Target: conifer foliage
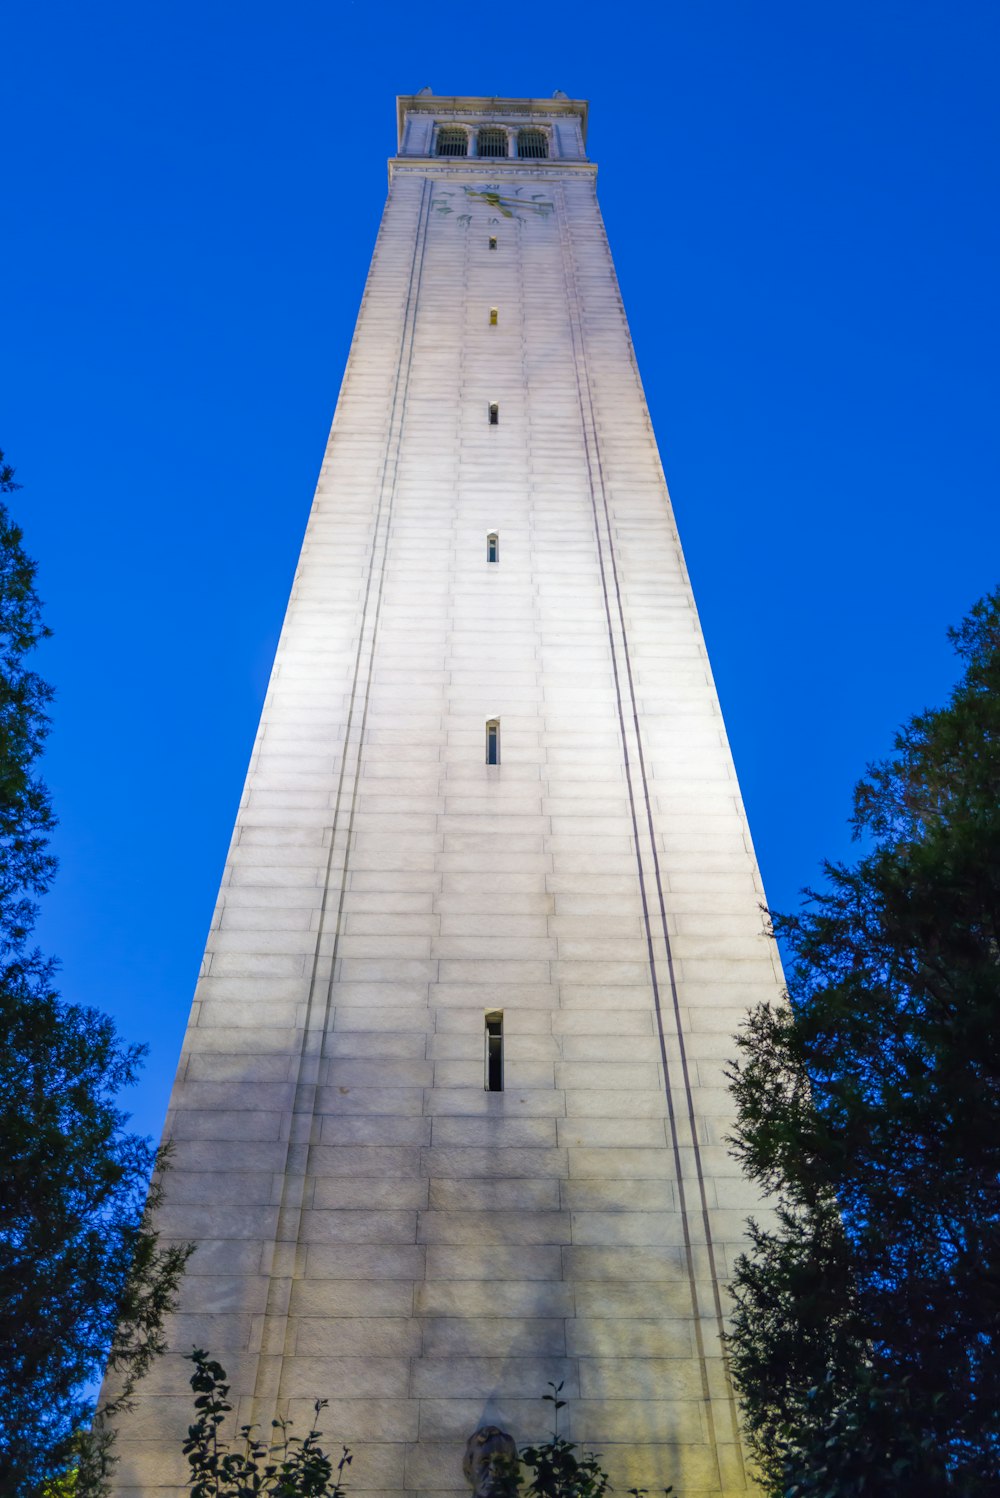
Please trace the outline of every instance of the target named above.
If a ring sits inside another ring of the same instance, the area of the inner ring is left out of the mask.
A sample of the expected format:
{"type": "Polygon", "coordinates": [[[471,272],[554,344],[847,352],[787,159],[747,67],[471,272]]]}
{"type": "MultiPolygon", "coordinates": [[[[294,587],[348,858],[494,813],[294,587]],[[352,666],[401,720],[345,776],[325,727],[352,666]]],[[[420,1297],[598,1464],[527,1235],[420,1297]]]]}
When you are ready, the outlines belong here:
{"type": "MultiPolygon", "coordinates": [[[[35,586],[35,565],[23,549],[21,531],[0,501],[0,1078],[0,1479],[6,1498],[26,1498],[70,1470],[81,1495],[103,1492],[108,1469],[114,1416],[127,1403],[135,1383],[162,1346],[161,1324],[189,1250],[160,1247],[148,1217],[158,1197],[145,1198],[155,1153],[148,1142],[128,1133],[115,1097],[135,1077],[143,1048],[123,1045],[106,1015],[62,1001],[53,987],[54,964],[30,944],[37,899],[49,888],[56,867],[47,841],[54,825],[50,797],[36,766],[48,732],[51,690],[27,663],[31,651],[47,635],[35,586]],[[84,1431],[91,1410],[85,1387],[100,1375],[107,1356],[117,1384],[91,1434],[84,1431]]],[[[0,452],[0,494],[18,488],[0,452]]]]}
{"type": "Polygon", "coordinates": [[[751,1251],[737,1263],[731,1357],[752,1443],[773,1493],[823,1498],[936,1492],[978,1496],[1000,1492],[1000,629],[999,590],[980,601],[951,637],[965,670],[947,706],[913,717],[896,736],[894,755],[870,768],[855,793],[853,825],[866,850],[853,865],[827,864],[825,888],[807,892],[802,913],[773,920],[786,952],[790,1007],[759,1006],[741,1033],[732,1077],[738,1112],[734,1149],[749,1176],[774,1195],[777,1219],[753,1227],[751,1251]]]}

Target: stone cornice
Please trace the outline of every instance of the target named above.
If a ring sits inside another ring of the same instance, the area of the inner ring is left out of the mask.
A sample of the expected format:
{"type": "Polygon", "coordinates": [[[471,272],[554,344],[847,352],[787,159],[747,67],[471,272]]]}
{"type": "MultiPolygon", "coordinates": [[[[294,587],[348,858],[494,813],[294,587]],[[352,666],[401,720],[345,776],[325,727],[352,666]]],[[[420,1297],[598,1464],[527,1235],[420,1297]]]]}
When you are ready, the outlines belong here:
{"type": "Polygon", "coordinates": [[[529,164],[501,158],[485,158],[467,157],[444,160],[434,157],[395,157],[388,160],[389,182],[397,173],[418,175],[422,177],[467,178],[471,181],[515,179],[519,178],[556,180],[567,174],[581,174],[596,178],[598,165],[586,160],[559,160],[529,164]]]}

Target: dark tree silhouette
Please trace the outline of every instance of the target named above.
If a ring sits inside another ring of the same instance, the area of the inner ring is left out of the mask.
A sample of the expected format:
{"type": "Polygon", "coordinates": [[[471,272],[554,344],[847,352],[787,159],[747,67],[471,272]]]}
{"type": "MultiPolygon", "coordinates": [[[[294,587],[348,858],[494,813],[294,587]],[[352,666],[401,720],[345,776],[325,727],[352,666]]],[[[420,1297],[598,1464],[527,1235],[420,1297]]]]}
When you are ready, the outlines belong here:
{"type": "MultiPolygon", "coordinates": [[[[54,989],[54,964],[30,944],[38,897],[50,886],[56,867],[48,842],[54,823],[50,797],[36,767],[49,727],[50,688],[26,663],[34,647],[47,635],[35,586],[36,565],[24,552],[21,531],[0,502],[0,1035],[0,1410],[0,1461],[4,1494],[21,1498],[72,1469],[79,1494],[102,1492],[109,1469],[114,1418],[128,1402],[135,1383],[162,1346],[162,1323],[189,1249],[160,1247],[149,1217],[159,1195],[145,1196],[156,1154],[149,1142],[129,1133],[116,1096],[135,1076],[144,1048],[123,1045],[106,1015],[61,1001],[54,989]],[[114,1388],[91,1430],[92,1401],[84,1393],[109,1360],[114,1388]]],[[[0,494],[19,488],[0,452],[0,494]]]]}
{"type": "Polygon", "coordinates": [[[951,637],[965,670],[946,707],[914,716],[898,734],[892,757],[870,768],[855,793],[853,825],[866,850],[853,865],[826,864],[824,889],[808,892],[802,913],[773,920],[787,956],[789,1007],[760,1006],[742,1032],[732,1079],[739,1113],[734,1148],[749,1176],[776,1196],[777,1222],[754,1227],[752,1250],[737,1264],[731,1357],[752,1443],[774,1493],[911,1495],[915,1490],[981,1494],[1000,1492],[1000,659],[1000,589],[978,603],[951,637]]]}

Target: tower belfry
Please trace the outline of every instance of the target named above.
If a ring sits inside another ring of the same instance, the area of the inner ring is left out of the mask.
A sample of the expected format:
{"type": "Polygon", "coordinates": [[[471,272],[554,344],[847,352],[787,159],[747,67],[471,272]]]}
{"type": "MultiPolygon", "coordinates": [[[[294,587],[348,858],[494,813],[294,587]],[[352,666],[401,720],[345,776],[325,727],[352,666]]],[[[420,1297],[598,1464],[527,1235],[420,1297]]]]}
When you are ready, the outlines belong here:
{"type": "Polygon", "coordinates": [[[559,93],[549,100],[436,97],[427,90],[398,100],[399,139],[386,205],[246,782],[167,1122],[176,1150],[160,1224],[167,1236],[196,1241],[166,1357],[153,1372],[121,1437],[120,1492],[180,1494],[187,1473],[180,1446],[191,1417],[184,1352],[203,1345],[228,1368],[241,1423],[290,1411],[301,1430],[320,1396],[327,1446],[351,1445],[350,1491],[359,1498],[467,1492],[461,1461],[469,1435],[489,1423],[525,1442],[548,1429],[540,1394],[562,1380],[571,1436],[600,1454],[617,1491],[674,1484],[680,1498],[749,1489],[723,1356],[724,1287],[751,1203],[724,1145],[732,1114],[722,1072],[746,1005],[779,992],[777,958],[761,927],[762,890],[595,192],[596,167],[586,157],[587,104],[559,93]]]}

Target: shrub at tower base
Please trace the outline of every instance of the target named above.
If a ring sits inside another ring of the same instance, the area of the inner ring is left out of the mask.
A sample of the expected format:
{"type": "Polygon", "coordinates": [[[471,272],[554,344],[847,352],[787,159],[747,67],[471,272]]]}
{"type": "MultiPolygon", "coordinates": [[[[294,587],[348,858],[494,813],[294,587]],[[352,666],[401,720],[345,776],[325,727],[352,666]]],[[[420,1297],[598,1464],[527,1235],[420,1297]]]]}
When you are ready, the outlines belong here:
{"type": "MultiPolygon", "coordinates": [[[[187,1484],[192,1498],[342,1498],[347,1498],[345,1480],[353,1456],[345,1445],[337,1463],[320,1444],[322,1432],[314,1426],[304,1438],[290,1433],[294,1421],[280,1417],[272,1420],[269,1436],[257,1425],[242,1425],[231,1442],[226,1429],[232,1412],[226,1370],[205,1351],[195,1348],[189,1356],[196,1369],[190,1380],[197,1415],[182,1449],[191,1469],[187,1484]]],[[[554,1426],[549,1440],[517,1449],[511,1437],[491,1427],[485,1433],[499,1436],[506,1450],[479,1449],[479,1458],[470,1465],[468,1453],[464,1473],[475,1498],[606,1498],[612,1488],[596,1454],[579,1452],[578,1446],[559,1433],[559,1413],[567,1404],[559,1397],[564,1384],[549,1383],[552,1391],[541,1398],[552,1407],[554,1426]]],[[[318,1419],[328,1401],[321,1399],[314,1403],[314,1415],[318,1419]]],[[[631,1488],[632,1498],[648,1498],[648,1489],[631,1488]]],[[[450,1486],[447,1475],[442,1473],[442,1487],[450,1486]]],[[[665,1498],[673,1493],[673,1486],[662,1490],[665,1498]]]]}
{"type": "Polygon", "coordinates": [[[802,914],[774,919],[788,958],[789,1008],[758,1007],[741,1033],[732,1077],[739,1115],[733,1148],[749,1176],[776,1196],[777,1226],[752,1228],[752,1249],[737,1264],[730,1354],[751,1441],[772,1493],[843,1498],[943,1493],[984,1496],[1000,1491],[1000,658],[1000,589],[979,603],[951,637],[965,669],[947,707],[917,715],[898,733],[892,758],[871,767],[855,791],[853,826],[868,851],[853,865],[825,865],[825,888],[807,892],[802,914]]]}
{"type": "MultiPolygon", "coordinates": [[[[0,1036],[0,1488],[5,1498],[29,1498],[69,1472],[78,1498],[105,1491],[115,1415],[162,1344],[161,1326],[188,1250],[160,1247],[148,1221],[157,1193],[146,1203],[146,1186],[155,1155],[148,1142],[127,1133],[115,1096],[135,1075],[142,1049],[123,1045],[106,1015],[61,1001],[52,984],[54,965],[29,945],[37,899],[49,886],[56,866],[47,844],[54,822],[47,790],[35,770],[47,732],[51,690],[24,660],[46,633],[34,584],[35,564],[23,551],[21,532],[0,502],[0,1036]],[[89,1432],[83,1429],[93,1408],[85,1389],[101,1373],[108,1357],[115,1388],[89,1432]]],[[[17,488],[0,452],[0,494],[17,488]]]]}

